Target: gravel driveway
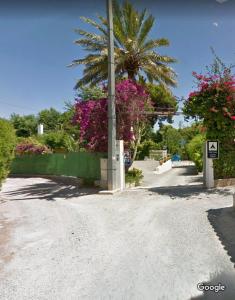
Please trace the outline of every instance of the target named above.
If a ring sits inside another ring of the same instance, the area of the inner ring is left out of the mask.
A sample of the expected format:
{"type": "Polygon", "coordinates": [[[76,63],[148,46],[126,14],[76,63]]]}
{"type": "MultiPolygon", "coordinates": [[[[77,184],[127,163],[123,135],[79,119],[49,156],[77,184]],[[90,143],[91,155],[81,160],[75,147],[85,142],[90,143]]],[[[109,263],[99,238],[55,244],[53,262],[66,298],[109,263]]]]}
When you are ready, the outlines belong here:
{"type": "Polygon", "coordinates": [[[46,299],[70,300],[79,299],[171,299],[216,299],[218,294],[220,299],[235,299],[234,243],[223,224],[230,228],[234,225],[235,216],[231,208],[232,202],[232,188],[207,191],[201,186],[199,177],[191,174],[190,167],[177,168],[161,176],[154,187],[128,190],[120,194],[110,195],[100,195],[91,190],[79,190],[75,187],[60,185],[50,180],[38,178],[11,178],[4,184],[0,199],[0,299],[29,300],[46,299]],[[201,297],[202,293],[197,290],[198,282],[220,282],[226,285],[226,291],[201,297]],[[178,186],[180,180],[182,185],[178,186]]]}

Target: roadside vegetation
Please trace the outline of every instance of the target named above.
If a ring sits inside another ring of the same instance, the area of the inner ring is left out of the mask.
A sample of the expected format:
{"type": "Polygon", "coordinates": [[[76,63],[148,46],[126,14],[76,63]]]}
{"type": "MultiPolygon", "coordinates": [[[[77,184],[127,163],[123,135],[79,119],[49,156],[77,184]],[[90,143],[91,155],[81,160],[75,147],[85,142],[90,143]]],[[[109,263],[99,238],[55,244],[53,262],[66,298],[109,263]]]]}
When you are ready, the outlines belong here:
{"type": "Polygon", "coordinates": [[[214,160],[215,174],[215,178],[235,178],[235,100],[234,96],[235,88],[234,74],[232,72],[232,66],[226,66],[215,54],[215,59],[212,65],[207,70],[206,75],[193,73],[193,75],[197,81],[197,89],[191,93],[186,101],[185,100],[184,111],[185,115],[189,118],[193,118],[201,121],[204,129],[206,139],[218,140],[220,147],[220,159],[214,160]]]}
{"type": "Polygon", "coordinates": [[[13,127],[8,120],[0,119],[0,189],[2,183],[6,178],[10,170],[11,163],[14,157],[14,151],[16,143],[16,138],[15,131],[13,127]]]}

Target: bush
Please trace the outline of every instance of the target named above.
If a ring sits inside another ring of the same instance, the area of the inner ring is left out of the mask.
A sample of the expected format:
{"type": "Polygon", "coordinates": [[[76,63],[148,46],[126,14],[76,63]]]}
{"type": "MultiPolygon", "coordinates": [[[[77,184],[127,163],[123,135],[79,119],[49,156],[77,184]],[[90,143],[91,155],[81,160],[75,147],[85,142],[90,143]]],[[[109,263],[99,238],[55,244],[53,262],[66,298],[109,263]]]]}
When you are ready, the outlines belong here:
{"type": "Polygon", "coordinates": [[[201,134],[198,134],[192,139],[186,147],[189,158],[194,162],[198,171],[198,172],[202,172],[203,166],[203,146],[206,139],[205,135],[201,134]]]}
{"type": "Polygon", "coordinates": [[[18,144],[16,148],[16,153],[17,155],[34,154],[44,154],[51,153],[50,149],[45,146],[45,145],[40,146],[38,145],[27,143],[20,143],[22,144],[18,144]]]}
{"type": "Polygon", "coordinates": [[[137,160],[142,160],[147,156],[148,158],[150,150],[159,150],[161,149],[159,145],[151,140],[146,140],[140,144],[137,149],[136,161],[137,160]]]}
{"type": "Polygon", "coordinates": [[[213,160],[214,169],[214,173],[215,179],[224,178],[235,178],[235,149],[226,149],[226,146],[220,145],[220,158],[218,159],[213,160]]]}
{"type": "Polygon", "coordinates": [[[16,138],[15,131],[12,125],[7,121],[3,119],[0,119],[0,186],[3,181],[7,176],[9,172],[12,159],[14,158],[14,150],[16,142],[16,138]]]}
{"type": "Polygon", "coordinates": [[[135,183],[135,186],[138,186],[139,185],[141,180],[143,177],[142,170],[135,168],[134,168],[130,170],[129,169],[125,176],[125,179],[126,183],[135,183]]]}
{"type": "Polygon", "coordinates": [[[73,138],[65,132],[63,131],[56,131],[54,132],[50,132],[39,137],[39,141],[40,141],[47,146],[54,150],[62,149],[68,152],[72,152],[77,150],[77,144],[73,138]]]}
{"type": "Polygon", "coordinates": [[[38,141],[34,138],[20,138],[15,149],[16,154],[20,156],[20,155],[31,154],[44,154],[51,153],[51,151],[47,146],[43,145],[38,141]]]}

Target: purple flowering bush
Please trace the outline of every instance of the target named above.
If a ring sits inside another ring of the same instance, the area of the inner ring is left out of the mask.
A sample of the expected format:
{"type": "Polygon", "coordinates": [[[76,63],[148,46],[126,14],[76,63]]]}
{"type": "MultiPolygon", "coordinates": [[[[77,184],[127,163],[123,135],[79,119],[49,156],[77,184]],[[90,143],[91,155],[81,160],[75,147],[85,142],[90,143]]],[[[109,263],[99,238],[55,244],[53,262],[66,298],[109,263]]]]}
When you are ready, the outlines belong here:
{"type": "Polygon", "coordinates": [[[27,154],[39,155],[44,154],[51,153],[51,151],[47,146],[39,144],[40,143],[35,143],[30,140],[25,139],[18,144],[17,145],[15,150],[16,154],[17,155],[19,156],[27,154]]]}
{"type": "MultiPolygon", "coordinates": [[[[144,112],[152,110],[153,108],[149,95],[142,86],[130,80],[124,80],[116,83],[116,96],[115,94],[116,107],[117,139],[121,139],[124,140],[125,148],[129,148],[131,143],[138,143],[140,140],[141,134],[148,121],[148,116],[144,112]]],[[[108,98],[101,98],[103,99],[81,101],[80,99],[76,99],[74,120],[74,123],[80,125],[80,144],[81,142],[88,151],[107,152],[108,144],[108,98]]]]}

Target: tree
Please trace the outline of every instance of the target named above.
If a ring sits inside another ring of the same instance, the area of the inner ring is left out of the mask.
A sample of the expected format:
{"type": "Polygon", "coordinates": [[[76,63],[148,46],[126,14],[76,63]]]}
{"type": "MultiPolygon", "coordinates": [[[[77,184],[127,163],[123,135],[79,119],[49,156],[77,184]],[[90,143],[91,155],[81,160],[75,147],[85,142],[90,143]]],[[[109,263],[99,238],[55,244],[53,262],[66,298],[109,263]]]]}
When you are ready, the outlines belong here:
{"type": "Polygon", "coordinates": [[[10,168],[11,162],[14,156],[14,150],[16,142],[16,138],[14,129],[12,125],[7,121],[3,119],[0,119],[0,188],[3,181],[7,176],[10,170],[10,168]]]}
{"type": "Polygon", "coordinates": [[[161,134],[162,138],[161,145],[166,147],[169,153],[174,154],[182,154],[181,151],[181,147],[180,142],[182,138],[182,137],[179,131],[175,128],[174,128],[170,125],[164,125],[160,128],[159,133],[161,134]]]}
{"type": "Polygon", "coordinates": [[[158,85],[150,83],[146,83],[146,89],[150,96],[154,107],[154,110],[157,111],[168,112],[168,108],[169,110],[170,108],[172,113],[167,116],[160,116],[162,115],[156,116],[156,115],[151,118],[151,123],[153,127],[158,120],[160,125],[164,120],[166,120],[170,123],[172,123],[172,115],[177,111],[178,107],[176,98],[169,89],[167,89],[162,85],[158,85]]]}
{"type": "Polygon", "coordinates": [[[28,137],[34,134],[36,134],[37,130],[37,126],[38,122],[37,118],[33,115],[19,116],[21,115],[16,114],[12,114],[10,117],[10,121],[16,130],[16,135],[19,137],[28,137]]]}
{"type": "MultiPolygon", "coordinates": [[[[151,83],[155,81],[166,86],[176,86],[176,74],[169,65],[177,60],[173,58],[165,55],[161,55],[154,50],[158,47],[169,46],[169,42],[166,38],[154,39],[149,39],[148,36],[154,24],[155,18],[151,15],[147,15],[146,9],[141,12],[137,11],[127,0],[120,6],[117,1],[113,1],[114,11],[114,38],[115,66],[116,78],[121,78],[126,75],[130,79],[135,81],[137,76],[143,72],[151,83]]],[[[96,28],[100,34],[91,33],[81,29],[76,29],[76,32],[83,37],[74,42],[90,53],[85,58],[75,59],[70,66],[85,65],[83,78],[78,81],[75,87],[76,89],[88,83],[94,85],[107,79],[108,75],[108,59],[107,40],[108,36],[107,21],[104,17],[98,15],[99,23],[89,18],[82,17],[82,20],[96,28]]]]}
{"type": "Polygon", "coordinates": [[[191,92],[184,105],[184,112],[187,118],[191,117],[202,121],[203,126],[206,131],[206,139],[217,139],[220,143],[220,158],[214,162],[215,170],[215,177],[218,178],[235,177],[235,167],[234,163],[235,159],[235,96],[235,81],[230,68],[221,63],[216,56],[214,63],[211,67],[206,75],[197,74],[193,71],[193,75],[197,81],[197,87],[195,91],[191,92]]]}
{"type": "Polygon", "coordinates": [[[85,101],[88,100],[94,100],[103,98],[107,97],[107,93],[101,87],[97,86],[91,86],[87,85],[89,86],[81,86],[79,89],[78,93],[78,97],[85,101]]]}
{"type": "MultiPolygon", "coordinates": [[[[116,84],[116,103],[117,125],[117,139],[123,139],[125,148],[133,147],[133,160],[136,155],[137,147],[139,144],[145,127],[148,123],[148,117],[141,112],[151,110],[152,108],[151,102],[148,94],[147,94],[142,86],[130,80],[124,80],[116,84]]],[[[106,97],[102,99],[84,101],[78,100],[75,106],[75,110],[74,123],[80,125],[80,142],[84,144],[84,147],[91,151],[107,152],[108,146],[108,101],[106,97]]]]}
{"type": "Polygon", "coordinates": [[[45,131],[56,130],[61,129],[61,113],[56,110],[57,109],[51,108],[49,109],[45,109],[39,112],[38,117],[39,123],[43,124],[44,126],[45,131]]]}

